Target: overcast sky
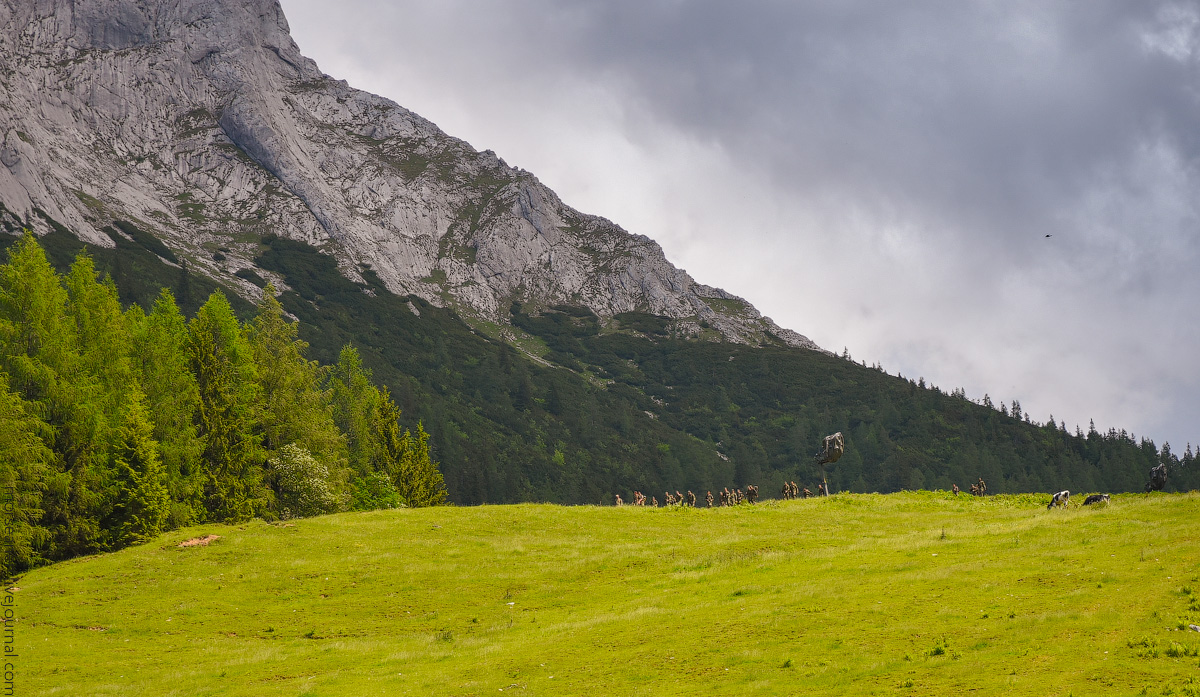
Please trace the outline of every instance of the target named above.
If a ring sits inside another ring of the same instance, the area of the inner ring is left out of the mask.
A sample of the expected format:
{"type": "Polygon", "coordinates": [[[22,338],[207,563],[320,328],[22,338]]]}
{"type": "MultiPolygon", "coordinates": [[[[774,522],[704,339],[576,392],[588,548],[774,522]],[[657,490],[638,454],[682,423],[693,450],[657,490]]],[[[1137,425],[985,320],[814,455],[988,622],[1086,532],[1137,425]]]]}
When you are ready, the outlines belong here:
{"type": "Polygon", "coordinates": [[[698,280],[744,296],[778,323],[889,371],[1006,403],[1017,398],[1036,421],[1124,428],[1181,452],[1200,438],[1200,8],[1197,2],[927,2],[638,0],[626,2],[546,0],[282,0],[296,41],[326,73],[397,101],[453,134],[536,174],[569,204],[659,241],[670,260],[698,280]]]}

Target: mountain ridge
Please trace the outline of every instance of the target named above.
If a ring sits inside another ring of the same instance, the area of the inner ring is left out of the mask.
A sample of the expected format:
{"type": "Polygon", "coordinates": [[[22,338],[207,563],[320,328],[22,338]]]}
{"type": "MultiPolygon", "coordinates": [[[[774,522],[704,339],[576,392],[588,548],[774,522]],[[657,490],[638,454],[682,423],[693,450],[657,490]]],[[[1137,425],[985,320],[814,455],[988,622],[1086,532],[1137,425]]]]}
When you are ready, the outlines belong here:
{"type": "Polygon", "coordinates": [[[0,198],[8,226],[29,225],[44,234],[54,219],[91,244],[112,247],[111,225],[119,219],[158,238],[194,269],[253,299],[260,290],[246,276],[260,273],[284,289],[284,280],[254,266],[262,237],[272,233],[332,252],[345,276],[359,282],[368,268],[396,295],[412,294],[480,320],[508,325],[511,302],[584,306],[604,318],[635,310],[672,318],[681,336],[756,345],[774,343],[819,350],[810,339],[775,324],[742,298],[699,282],[667,261],[661,247],[647,236],[630,234],[610,221],[572,209],[531,173],[509,166],[492,151],[478,151],[402,106],[328,76],[298,50],[278,0],[202,0],[143,4],[124,0],[26,2],[6,0],[0,5],[0,92],[9,107],[0,113],[0,198]]]}

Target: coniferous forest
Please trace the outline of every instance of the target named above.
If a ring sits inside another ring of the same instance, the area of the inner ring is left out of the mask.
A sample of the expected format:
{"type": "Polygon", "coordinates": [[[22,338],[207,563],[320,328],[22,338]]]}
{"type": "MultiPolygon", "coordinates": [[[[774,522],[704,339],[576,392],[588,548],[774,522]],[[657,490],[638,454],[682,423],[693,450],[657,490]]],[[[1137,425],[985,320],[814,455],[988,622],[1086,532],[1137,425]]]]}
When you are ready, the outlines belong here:
{"type": "Polygon", "coordinates": [[[353,346],[342,347],[335,365],[323,366],[305,356],[307,348],[268,285],[251,319],[241,323],[223,292],[213,291],[189,320],[181,312],[171,291],[164,288],[147,310],[135,303],[123,308],[114,282],[99,278],[92,258],[81,253],[62,276],[53,268],[33,235],[27,234],[9,249],[7,263],[0,267],[0,473],[14,545],[5,550],[2,573],[5,577],[40,563],[115,548],[152,538],[164,530],[200,522],[298,517],[339,510],[434,505],[445,501],[443,478],[430,456],[429,437],[419,422],[414,432],[399,426],[400,411],[386,388],[376,388],[353,346]]]}
{"type": "Polygon", "coordinates": [[[121,546],[166,528],[201,521],[306,515],[331,510],[448,502],[467,504],[533,501],[612,504],[614,495],[757,485],[770,497],[789,479],[816,489],[819,473],[812,456],[825,434],[842,431],[847,452],[827,473],[833,492],[963,488],[983,477],[990,493],[1142,491],[1155,464],[1168,465],[1167,491],[1200,488],[1200,464],[1189,443],[1182,453],[1121,430],[1080,429],[1027,415],[1016,400],[1003,405],[890,374],[839,356],[772,343],[750,346],[676,338],[672,320],[634,311],[603,320],[585,308],[513,302],[510,313],[521,351],[479,322],[414,296],[395,296],[365,267],[361,284],[345,278],[332,257],[300,241],[262,238],[255,266],[235,274],[264,288],[268,274],[287,284],[277,298],[270,287],[256,307],[178,261],[169,264],[151,236],[107,228],[115,247],[87,246],[49,218],[50,232],[37,239],[0,236],[10,255],[0,278],[0,444],[4,482],[15,482],[22,544],[5,569],[121,546]]]}

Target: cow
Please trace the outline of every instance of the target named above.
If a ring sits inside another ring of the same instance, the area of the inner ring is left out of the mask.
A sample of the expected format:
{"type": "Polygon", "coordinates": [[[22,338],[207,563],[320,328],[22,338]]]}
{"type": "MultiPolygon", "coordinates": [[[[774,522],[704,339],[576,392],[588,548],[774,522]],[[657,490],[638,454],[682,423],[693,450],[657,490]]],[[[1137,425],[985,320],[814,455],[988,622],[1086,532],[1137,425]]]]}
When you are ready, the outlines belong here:
{"type": "Polygon", "coordinates": [[[1160,464],[1150,470],[1150,481],[1146,484],[1145,491],[1148,493],[1152,491],[1161,491],[1165,486],[1167,479],[1167,469],[1165,464],[1160,464]]]}
{"type": "Polygon", "coordinates": [[[1110,495],[1106,494],[1095,494],[1087,496],[1083,504],[1084,506],[1101,503],[1108,504],[1110,500],[1110,495]]]}
{"type": "Polygon", "coordinates": [[[1065,490],[1054,494],[1047,508],[1048,510],[1060,504],[1064,508],[1068,506],[1070,494],[1069,490],[1065,490]]]}

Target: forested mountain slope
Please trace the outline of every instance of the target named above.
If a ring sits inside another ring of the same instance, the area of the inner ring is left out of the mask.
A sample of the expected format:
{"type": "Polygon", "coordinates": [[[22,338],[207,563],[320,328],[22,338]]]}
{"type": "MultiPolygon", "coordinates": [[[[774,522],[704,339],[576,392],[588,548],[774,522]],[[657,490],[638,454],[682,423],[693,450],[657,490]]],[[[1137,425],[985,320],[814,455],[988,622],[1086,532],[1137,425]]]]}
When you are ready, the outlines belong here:
{"type": "MultiPolygon", "coordinates": [[[[986,406],[826,353],[781,346],[755,347],[672,338],[676,326],[670,318],[636,313],[618,315],[619,332],[582,307],[562,306],[527,312],[517,303],[508,310],[528,338],[521,351],[468,325],[450,310],[436,307],[418,297],[393,295],[368,273],[362,285],[340,276],[334,259],[303,243],[268,236],[257,248],[256,263],[285,279],[292,289],[280,296],[284,309],[299,319],[311,358],[334,363],[343,344],[354,344],[377,379],[389,387],[407,422],[423,421],[453,502],[472,503],[539,500],[569,503],[610,503],[614,494],[759,485],[765,494],[774,495],[786,478],[815,487],[814,452],[822,435],[841,430],[847,437],[847,454],[828,472],[833,490],[876,491],[963,486],[984,477],[990,492],[1054,491],[1140,491],[1150,467],[1165,460],[1170,468],[1168,490],[1197,488],[1196,462],[1189,449],[1182,457],[1123,432],[1075,433],[986,406]]],[[[114,250],[92,248],[98,269],[112,273],[124,299],[145,301],[141,280],[156,277],[182,297],[181,288],[198,283],[131,244],[114,250]]],[[[42,239],[64,269],[80,244],[61,231],[42,239]]]]}

